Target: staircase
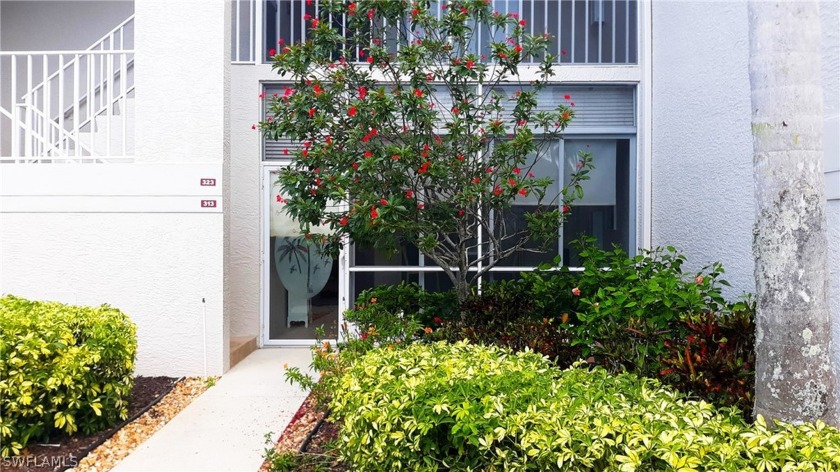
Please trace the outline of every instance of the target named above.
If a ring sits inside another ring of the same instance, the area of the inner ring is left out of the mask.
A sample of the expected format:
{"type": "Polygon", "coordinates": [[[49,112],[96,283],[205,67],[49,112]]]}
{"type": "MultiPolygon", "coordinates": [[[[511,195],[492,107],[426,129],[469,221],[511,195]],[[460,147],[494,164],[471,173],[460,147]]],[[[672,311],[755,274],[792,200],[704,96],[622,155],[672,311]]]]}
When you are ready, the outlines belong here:
{"type": "Polygon", "coordinates": [[[84,51],[22,51],[0,52],[0,156],[0,163],[101,163],[130,161],[134,153],[134,55],[133,47],[134,21],[133,14],[84,51]]]}

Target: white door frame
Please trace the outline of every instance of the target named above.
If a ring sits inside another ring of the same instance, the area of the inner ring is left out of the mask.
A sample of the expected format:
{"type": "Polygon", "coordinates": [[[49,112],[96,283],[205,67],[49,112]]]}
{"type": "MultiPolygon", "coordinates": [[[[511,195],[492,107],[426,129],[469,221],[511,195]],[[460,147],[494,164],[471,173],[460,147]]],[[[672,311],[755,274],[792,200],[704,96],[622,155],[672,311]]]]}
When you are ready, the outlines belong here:
{"type": "MultiPolygon", "coordinates": [[[[263,346],[310,346],[314,344],[315,339],[269,339],[270,305],[269,280],[272,254],[270,252],[270,206],[269,201],[271,197],[273,184],[270,174],[286,166],[287,162],[263,163],[261,170],[262,187],[260,209],[261,248],[260,287],[260,339],[263,346]]],[[[349,308],[349,280],[347,251],[342,249],[338,259],[338,282],[339,286],[338,295],[338,313],[339,339],[326,339],[333,344],[342,338],[341,327],[344,322],[343,312],[349,308]]]]}

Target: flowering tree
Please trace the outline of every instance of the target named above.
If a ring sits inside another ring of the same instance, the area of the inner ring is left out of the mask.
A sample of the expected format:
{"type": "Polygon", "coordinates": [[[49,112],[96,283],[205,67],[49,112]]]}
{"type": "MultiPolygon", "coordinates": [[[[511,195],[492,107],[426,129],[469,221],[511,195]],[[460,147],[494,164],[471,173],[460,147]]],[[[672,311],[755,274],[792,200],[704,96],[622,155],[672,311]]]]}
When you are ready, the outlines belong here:
{"type": "Polygon", "coordinates": [[[580,153],[565,188],[550,195],[552,176],[536,174],[537,164],[545,156],[550,141],[559,137],[575,115],[570,95],[565,104],[549,110],[537,108],[537,95],[552,74],[556,57],[547,52],[551,37],[526,34],[526,20],[494,12],[486,0],[455,0],[432,11],[432,3],[401,0],[361,0],[354,2],[320,0],[318,16],[306,15],[308,41],[283,47],[273,56],[275,69],[292,85],[269,98],[269,114],[259,127],[271,139],[287,138],[303,144],[279,178],[288,213],[299,221],[306,236],[314,225],[326,226],[333,231],[315,238],[335,254],[348,235],[355,242],[394,252],[405,242],[414,245],[449,276],[461,300],[469,295],[471,285],[497,263],[518,251],[541,251],[531,240],[556,245],[558,232],[592,165],[589,154],[580,153]],[[526,224],[515,224],[514,205],[528,198],[526,224]],[[500,92],[502,83],[517,90],[512,96],[500,92]],[[522,61],[534,62],[533,66],[519,74],[522,61]]]}

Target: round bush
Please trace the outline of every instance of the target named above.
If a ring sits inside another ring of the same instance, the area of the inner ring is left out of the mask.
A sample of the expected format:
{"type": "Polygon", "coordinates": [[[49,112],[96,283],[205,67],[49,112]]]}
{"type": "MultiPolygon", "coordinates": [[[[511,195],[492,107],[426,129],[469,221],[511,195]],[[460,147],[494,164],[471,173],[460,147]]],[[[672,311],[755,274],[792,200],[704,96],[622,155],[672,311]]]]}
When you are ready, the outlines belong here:
{"type": "Polygon", "coordinates": [[[32,301],[13,296],[0,297],[0,435],[3,457],[16,454],[32,439],[45,439],[59,431],[69,434],[79,431],[88,434],[107,428],[128,415],[127,400],[133,386],[133,373],[136,350],[136,327],[125,314],[110,306],[90,307],[70,306],[58,303],[32,301]]]}
{"type": "Polygon", "coordinates": [[[547,359],[531,352],[512,354],[504,349],[460,343],[413,344],[402,350],[374,350],[357,360],[339,381],[330,406],[341,425],[338,450],[352,470],[684,470],[837,470],[840,466],[840,432],[821,423],[770,428],[759,418],[753,426],[745,424],[738,410],[731,408],[716,409],[707,402],[688,400],[654,380],[627,374],[613,375],[602,368],[555,370],[547,359]]]}

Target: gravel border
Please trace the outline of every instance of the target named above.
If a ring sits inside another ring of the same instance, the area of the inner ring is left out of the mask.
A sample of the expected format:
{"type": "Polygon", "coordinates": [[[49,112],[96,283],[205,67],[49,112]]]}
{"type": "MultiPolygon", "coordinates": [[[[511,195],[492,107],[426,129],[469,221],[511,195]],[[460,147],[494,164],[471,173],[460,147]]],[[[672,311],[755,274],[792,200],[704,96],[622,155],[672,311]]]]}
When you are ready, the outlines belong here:
{"type": "Polygon", "coordinates": [[[208,382],[202,378],[195,377],[185,379],[177,383],[170,392],[151,408],[136,419],[122,428],[82,459],[76,467],[68,470],[68,472],[100,472],[109,471],[152,435],[161,428],[208,388],[208,382]]]}

